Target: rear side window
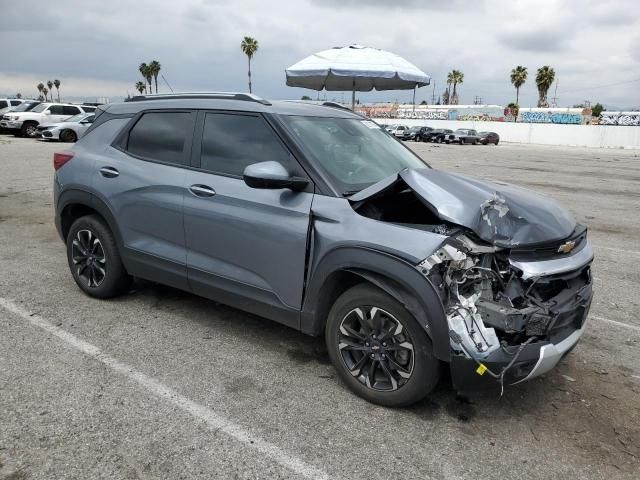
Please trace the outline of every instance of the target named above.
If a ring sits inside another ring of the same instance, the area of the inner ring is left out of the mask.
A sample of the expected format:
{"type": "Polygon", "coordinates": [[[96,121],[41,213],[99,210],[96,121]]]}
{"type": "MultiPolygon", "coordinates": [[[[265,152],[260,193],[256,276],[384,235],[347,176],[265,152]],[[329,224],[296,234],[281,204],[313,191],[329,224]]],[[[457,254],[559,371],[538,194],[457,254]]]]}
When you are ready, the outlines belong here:
{"type": "Polygon", "coordinates": [[[72,106],[64,106],[62,107],[63,111],[63,114],[66,115],[76,115],[80,113],[81,113],[80,109],[76,107],[72,106]]]}
{"type": "Polygon", "coordinates": [[[19,100],[11,100],[10,102],[11,106],[16,106],[21,104],[23,102],[19,100]]]}
{"type": "Polygon", "coordinates": [[[185,145],[188,133],[191,133],[191,114],[186,112],[151,112],[143,114],[130,131],[128,138],[127,151],[135,155],[152,160],[178,164],[183,164],[185,145]]]}
{"type": "Polygon", "coordinates": [[[289,154],[262,118],[258,116],[234,114],[212,113],[207,113],[205,118],[201,152],[201,168],[208,171],[230,175],[239,176],[243,174],[245,167],[251,164],[266,161],[277,161],[287,167],[289,163],[289,154]]]}
{"type": "MultiPolygon", "coordinates": [[[[53,105],[49,107],[49,113],[53,115],[63,115],[65,114],[64,107],[59,105],[53,105]]],[[[74,114],[70,114],[68,115],[72,115],[74,114]]]]}
{"type": "Polygon", "coordinates": [[[0,108],[4,108],[8,107],[8,102],[6,101],[0,100],[0,108]]]}

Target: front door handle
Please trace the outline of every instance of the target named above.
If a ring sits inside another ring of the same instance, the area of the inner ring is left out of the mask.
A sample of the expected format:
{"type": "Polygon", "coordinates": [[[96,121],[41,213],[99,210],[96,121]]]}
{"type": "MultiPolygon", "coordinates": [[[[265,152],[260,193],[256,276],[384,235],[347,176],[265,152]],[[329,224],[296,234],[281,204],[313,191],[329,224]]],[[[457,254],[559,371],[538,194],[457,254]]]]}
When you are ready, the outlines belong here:
{"type": "Polygon", "coordinates": [[[99,171],[102,176],[108,178],[114,178],[119,176],[119,172],[116,168],[105,166],[107,167],[101,167],[99,171]]]}
{"type": "Polygon", "coordinates": [[[200,184],[196,184],[189,187],[189,189],[193,195],[200,197],[211,197],[215,195],[215,191],[209,186],[200,184]]]}

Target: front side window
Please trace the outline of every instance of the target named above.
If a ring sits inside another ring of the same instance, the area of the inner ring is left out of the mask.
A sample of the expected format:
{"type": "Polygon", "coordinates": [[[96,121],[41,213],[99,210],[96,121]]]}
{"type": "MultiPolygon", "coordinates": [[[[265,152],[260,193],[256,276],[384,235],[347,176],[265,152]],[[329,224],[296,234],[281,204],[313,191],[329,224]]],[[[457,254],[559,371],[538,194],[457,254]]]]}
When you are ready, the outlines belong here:
{"type": "Polygon", "coordinates": [[[246,166],[255,163],[266,161],[277,161],[286,167],[289,163],[289,153],[279,141],[270,128],[261,117],[253,115],[217,113],[207,113],[205,117],[201,151],[201,168],[207,171],[229,175],[238,176],[242,175],[246,166]]]}
{"type": "Polygon", "coordinates": [[[16,106],[22,104],[20,103],[24,103],[20,100],[11,100],[10,102],[11,106],[16,106]]]}
{"type": "Polygon", "coordinates": [[[281,115],[282,119],[306,154],[323,170],[331,176],[335,185],[344,195],[358,191],[406,168],[426,168],[427,164],[373,122],[366,120],[346,118],[311,117],[287,115],[281,115]]]}
{"type": "Polygon", "coordinates": [[[89,112],[90,113],[95,112],[96,108],[97,107],[89,106],[82,106],[82,108],[85,112],[89,112]]]}
{"type": "Polygon", "coordinates": [[[126,151],[135,155],[149,159],[170,163],[180,164],[184,163],[184,153],[187,135],[191,133],[191,114],[187,112],[150,112],[142,115],[133,127],[129,133],[126,151]]]}
{"type": "Polygon", "coordinates": [[[9,106],[7,101],[0,100],[0,108],[5,108],[9,106]]]}
{"type": "Polygon", "coordinates": [[[31,110],[32,112],[37,113],[41,113],[50,105],[43,103],[41,103],[39,104],[31,110]]]}

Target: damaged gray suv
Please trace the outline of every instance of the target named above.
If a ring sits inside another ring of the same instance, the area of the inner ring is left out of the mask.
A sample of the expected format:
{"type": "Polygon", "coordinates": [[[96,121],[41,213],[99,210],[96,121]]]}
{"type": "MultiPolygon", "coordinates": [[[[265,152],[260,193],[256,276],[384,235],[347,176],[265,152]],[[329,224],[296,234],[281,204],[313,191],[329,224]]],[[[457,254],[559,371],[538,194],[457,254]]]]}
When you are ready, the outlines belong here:
{"type": "Polygon", "coordinates": [[[593,296],[590,266],[594,255],[584,227],[556,202],[516,187],[435,170],[373,122],[337,107],[293,102],[269,102],[251,95],[211,93],[135,97],[132,101],[100,107],[87,134],[69,151],[54,154],[55,224],[66,246],[70,271],[79,288],[91,296],[105,299],[127,291],[134,276],[186,290],[276,321],[311,335],[324,335],[329,354],[341,379],[357,394],[374,403],[389,406],[406,406],[425,397],[435,386],[446,363],[456,389],[466,391],[484,387],[501,388],[539,376],[553,368],[579,341],[593,296]]]}

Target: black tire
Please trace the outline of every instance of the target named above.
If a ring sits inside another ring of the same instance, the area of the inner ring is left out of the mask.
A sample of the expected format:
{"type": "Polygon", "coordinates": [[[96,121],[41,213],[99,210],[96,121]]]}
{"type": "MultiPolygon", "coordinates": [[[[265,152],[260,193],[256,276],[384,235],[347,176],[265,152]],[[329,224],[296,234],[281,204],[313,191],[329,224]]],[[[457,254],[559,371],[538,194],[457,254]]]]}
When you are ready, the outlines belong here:
{"type": "Polygon", "coordinates": [[[61,141],[69,143],[73,143],[77,141],[77,136],[75,132],[72,130],[68,129],[61,132],[59,137],[61,141]]]}
{"type": "Polygon", "coordinates": [[[27,121],[29,122],[24,122],[21,128],[20,132],[21,136],[25,136],[31,138],[35,138],[37,135],[37,123],[27,121]]]}
{"type": "Polygon", "coordinates": [[[494,144],[496,147],[498,145],[499,141],[500,140],[496,140],[494,144]]]}
{"type": "Polygon", "coordinates": [[[431,341],[424,330],[402,304],[381,290],[369,284],[363,283],[355,286],[342,294],[333,305],[329,314],[325,331],[325,339],[329,355],[340,377],[354,393],[373,403],[389,407],[401,407],[410,405],[424,399],[438,383],[440,376],[440,361],[433,357],[431,341]],[[359,309],[368,318],[372,318],[371,323],[360,323],[359,309]],[[364,345],[358,351],[351,343],[356,343],[364,345]],[[365,325],[373,325],[372,330],[365,325]]]}
{"type": "Polygon", "coordinates": [[[89,215],[77,219],[71,227],[67,236],[67,254],[69,267],[73,277],[79,287],[89,296],[104,299],[113,297],[126,292],[131,285],[132,279],[123,266],[114,236],[110,229],[98,215],[89,215]]]}

